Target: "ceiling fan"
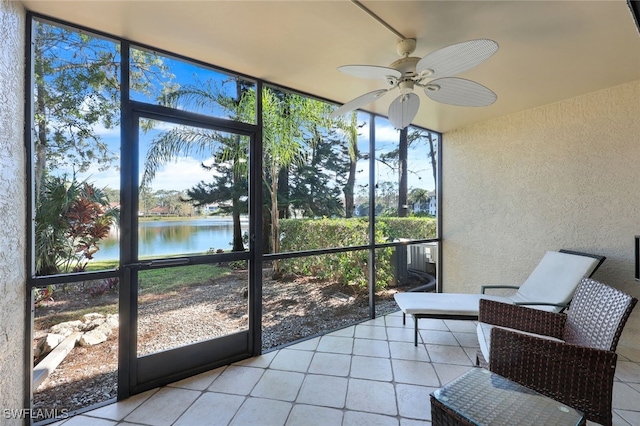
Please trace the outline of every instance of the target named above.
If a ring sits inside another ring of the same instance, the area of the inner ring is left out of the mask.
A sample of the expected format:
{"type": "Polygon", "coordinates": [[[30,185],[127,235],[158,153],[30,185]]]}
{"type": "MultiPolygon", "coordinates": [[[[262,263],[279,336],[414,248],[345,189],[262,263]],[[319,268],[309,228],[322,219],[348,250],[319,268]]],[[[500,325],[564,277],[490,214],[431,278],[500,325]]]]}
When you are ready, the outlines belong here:
{"type": "Polygon", "coordinates": [[[381,79],[385,81],[387,88],[375,90],[355,98],[332,112],[329,117],[334,118],[361,107],[378,99],[397,88],[400,93],[390,105],[388,112],[388,116],[395,129],[402,129],[408,126],[415,117],[419,109],[420,99],[414,92],[415,87],[422,88],[427,96],[434,101],[452,105],[472,107],[488,106],[496,101],[497,95],[486,87],[476,82],[454,76],[470,69],[484,62],[498,50],[498,45],[495,41],[487,39],[475,39],[451,45],[437,50],[421,58],[410,56],[416,48],[416,39],[401,39],[397,45],[397,52],[402,58],[395,61],[387,67],[371,65],[347,65],[339,67],[339,71],[357,77],[371,79],[381,79]]]}

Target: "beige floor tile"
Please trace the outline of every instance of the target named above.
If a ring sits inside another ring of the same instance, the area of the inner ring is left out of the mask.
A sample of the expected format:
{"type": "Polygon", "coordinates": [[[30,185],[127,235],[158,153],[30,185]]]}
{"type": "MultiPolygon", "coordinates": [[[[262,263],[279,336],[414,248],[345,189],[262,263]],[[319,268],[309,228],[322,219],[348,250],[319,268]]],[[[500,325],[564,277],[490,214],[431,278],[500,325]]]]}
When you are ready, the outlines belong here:
{"type": "Polygon", "coordinates": [[[632,362],[626,361],[618,361],[616,368],[615,377],[619,380],[626,382],[635,383],[640,383],[640,364],[632,362]]]}
{"type": "Polygon", "coordinates": [[[382,326],[382,327],[386,326],[385,316],[380,316],[376,318],[362,323],[363,325],[374,326],[382,326]]]}
{"type": "MultiPolygon", "coordinates": [[[[424,319],[420,319],[418,323],[419,327],[419,330],[431,330],[450,331],[443,320],[437,319],[426,318],[424,319]]],[[[413,318],[408,315],[407,318],[407,324],[413,328],[413,318]]]]}
{"type": "Polygon", "coordinates": [[[398,426],[398,419],[384,415],[353,411],[347,411],[344,415],[343,426],[398,426]]]}
{"type": "Polygon", "coordinates": [[[330,336],[326,335],[321,338],[317,348],[317,352],[324,352],[344,354],[351,354],[353,347],[353,338],[330,336]]]}
{"type": "Polygon", "coordinates": [[[420,343],[418,346],[414,346],[412,339],[411,342],[389,342],[390,354],[392,359],[401,359],[408,360],[423,361],[427,362],[430,361],[428,354],[424,345],[420,343]]]}
{"type": "MultiPolygon", "coordinates": [[[[477,341],[474,321],[420,319],[420,341],[425,340],[428,344],[413,345],[413,318],[409,316],[404,327],[400,311],[299,343],[168,385],[60,422],[59,426],[109,426],[146,425],[154,426],[173,423],[177,426],[197,424],[248,426],[321,425],[380,425],[421,426],[430,425],[429,393],[463,374],[474,364],[477,341]]],[[[618,346],[619,357],[614,388],[614,426],[640,425],[640,349],[618,346]]]]}
{"type": "Polygon", "coordinates": [[[640,392],[626,384],[619,382],[614,382],[612,404],[615,409],[635,411],[639,410],[640,398],[640,392]]]}
{"type": "Polygon", "coordinates": [[[342,425],[343,411],[332,408],[323,407],[299,404],[293,407],[285,426],[319,426],[342,425]]]}
{"type": "Polygon", "coordinates": [[[640,347],[634,347],[622,345],[618,345],[616,352],[631,361],[638,363],[640,363],[640,347]]]}
{"type": "MultiPolygon", "coordinates": [[[[414,328],[407,328],[387,327],[387,332],[388,340],[391,341],[409,342],[414,343],[414,328]]],[[[421,342],[419,335],[419,342],[421,342]]]]}
{"type": "Polygon", "coordinates": [[[278,350],[269,352],[268,352],[259,356],[250,358],[235,363],[232,365],[241,366],[247,366],[261,368],[267,368],[270,364],[270,363],[277,354],[278,350]]]}
{"type": "Polygon", "coordinates": [[[145,401],[128,415],[125,419],[126,422],[149,424],[156,426],[170,425],[178,419],[182,414],[201,394],[201,392],[183,389],[165,387],[161,389],[145,401]]]}
{"type": "Polygon", "coordinates": [[[358,356],[353,356],[351,362],[350,377],[380,381],[389,381],[393,380],[392,368],[391,367],[391,361],[387,358],[382,358],[358,356]]]}
{"type": "Polygon", "coordinates": [[[460,345],[460,346],[464,347],[475,348],[479,347],[478,339],[476,331],[472,333],[462,332],[455,332],[454,330],[453,334],[456,339],[460,345]]]}
{"type": "Polygon", "coordinates": [[[479,348],[475,348],[463,347],[464,350],[472,364],[472,365],[476,365],[476,357],[478,349],[479,348]]]}
{"type": "Polygon", "coordinates": [[[313,355],[313,351],[304,351],[285,349],[281,349],[273,360],[270,365],[270,369],[282,370],[300,372],[306,372],[311,362],[313,355]]]}
{"type": "Polygon", "coordinates": [[[468,371],[472,367],[456,365],[448,364],[432,363],[433,366],[440,380],[441,386],[443,386],[468,371]]]}
{"type": "Polygon", "coordinates": [[[476,324],[474,321],[462,320],[444,320],[445,325],[447,326],[450,331],[455,332],[476,333],[476,324]]]}
{"type": "Polygon", "coordinates": [[[437,387],[429,387],[401,384],[395,384],[398,404],[398,408],[400,416],[413,419],[429,421],[431,420],[431,410],[429,401],[431,393],[438,389],[437,387]]]}
{"type": "Polygon", "coordinates": [[[359,379],[349,379],[346,403],[347,410],[366,411],[364,412],[396,416],[397,410],[395,392],[393,384],[384,382],[377,382],[359,379]]]}
{"type": "Polygon", "coordinates": [[[386,328],[384,327],[364,325],[357,325],[355,331],[355,337],[358,338],[380,340],[387,340],[386,328]]]}
{"type": "Polygon", "coordinates": [[[289,349],[300,350],[315,351],[317,347],[320,340],[320,337],[314,337],[316,338],[309,339],[292,345],[287,348],[289,349]]]}
{"type": "Polygon", "coordinates": [[[304,379],[304,374],[295,372],[274,370],[267,370],[256,385],[251,393],[251,397],[267,398],[284,401],[294,401],[298,394],[300,388],[304,379]]]}
{"type": "MultiPolygon", "coordinates": [[[[620,410],[615,410],[615,414],[616,414],[622,419],[630,425],[635,426],[640,425],[640,412],[636,411],[620,410]]],[[[615,420],[614,422],[614,426],[616,424],[615,420]]]]}
{"type": "Polygon", "coordinates": [[[61,426],[66,422],[70,420],[70,419],[66,418],[68,419],[61,420],[53,423],[48,424],[47,426],[61,426]]]}
{"type": "Polygon", "coordinates": [[[389,343],[385,340],[381,340],[363,339],[357,338],[354,340],[353,353],[355,355],[361,355],[368,356],[385,358],[389,358],[390,354],[389,349],[389,343]]]}
{"type": "Polygon", "coordinates": [[[308,374],[305,378],[298,396],[295,402],[299,403],[338,408],[343,408],[345,404],[348,382],[347,378],[330,376],[308,374]]]}
{"type": "MultiPolygon", "coordinates": [[[[640,384],[636,383],[627,383],[628,385],[639,392],[640,392],[640,384]]],[[[640,407],[639,408],[640,410],[640,407]]]]}
{"type": "Polygon", "coordinates": [[[403,321],[401,314],[396,315],[394,314],[390,314],[385,316],[385,323],[387,327],[396,327],[401,328],[408,327],[413,328],[413,321],[409,315],[403,325],[403,321]]]}
{"type": "Polygon", "coordinates": [[[244,396],[224,394],[220,393],[205,392],[186,410],[173,426],[191,426],[196,425],[223,426],[228,424],[234,416],[239,408],[245,400],[244,396]]]}
{"type": "Polygon", "coordinates": [[[195,390],[204,390],[208,388],[211,384],[227,367],[223,366],[214,370],[202,373],[198,375],[173,383],[167,386],[195,390]]]}
{"type": "Polygon", "coordinates": [[[159,390],[157,388],[133,396],[125,400],[121,401],[84,413],[89,416],[121,421],[136,408],[159,390]]]}
{"type": "Polygon", "coordinates": [[[351,326],[349,327],[343,328],[327,334],[328,336],[341,337],[353,337],[355,332],[355,326],[351,326]]]}
{"type": "Polygon", "coordinates": [[[451,332],[447,331],[431,330],[425,330],[420,331],[421,340],[426,344],[441,345],[454,346],[459,346],[459,344],[451,332]]]}
{"type": "Polygon", "coordinates": [[[402,418],[400,421],[400,426],[430,426],[432,423],[429,421],[425,421],[409,419],[402,418]]]}
{"type": "Polygon", "coordinates": [[[339,376],[346,376],[349,374],[351,361],[351,356],[349,355],[338,354],[317,352],[314,355],[310,366],[308,370],[309,373],[339,376]]]}
{"type": "Polygon", "coordinates": [[[208,389],[209,391],[243,395],[248,395],[252,390],[263,374],[265,370],[261,368],[257,368],[233,365],[223,371],[214,381],[208,389]]]}
{"type": "Polygon", "coordinates": [[[63,424],[67,426],[115,426],[118,424],[116,421],[91,417],[83,415],[78,415],[80,416],[75,416],[65,421],[63,424]]]}
{"type": "Polygon", "coordinates": [[[230,424],[230,426],[280,426],[284,425],[291,410],[292,404],[288,402],[257,398],[247,398],[230,424]]]}
{"type": "Polygon", "coordinates": [[[436,387],[440,387],[440,382],[432,364],[426,362],[402,360],[396,360],[392,360],[392,365],[394,376],[394,380],[398,383],[414,384],[418,385],[436,387]]]}
{"type": "Polygon", "coordinates": [[[472,366],[473,364],[464,349],[459,346],[449,346],[426,344],[426,349],[432,362],[437,363],[442,363],[451,364],[472,366]]]}

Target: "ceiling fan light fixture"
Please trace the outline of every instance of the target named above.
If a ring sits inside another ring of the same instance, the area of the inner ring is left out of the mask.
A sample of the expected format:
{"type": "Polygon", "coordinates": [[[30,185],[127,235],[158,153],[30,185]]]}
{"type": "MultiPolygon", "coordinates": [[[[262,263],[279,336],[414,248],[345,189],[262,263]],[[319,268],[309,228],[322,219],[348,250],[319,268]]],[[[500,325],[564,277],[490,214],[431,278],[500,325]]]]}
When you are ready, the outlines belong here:
{"type": "Polygon", "coordinates": [[[398,85],[400,89],[401,94],[405,95],[409,93],[412,93],[414,89],[414,81],[410,80],[402,80],[398,85]]]}
{"type": "Polygon", "coordinates": [[[402,129],[410,125],[417,114],[420,103],[419,97],[414,93],[408,93],[406,94],[402,94],[395,99],[391,104],[388,111],[388,117],[395,129],[402,129]]]}

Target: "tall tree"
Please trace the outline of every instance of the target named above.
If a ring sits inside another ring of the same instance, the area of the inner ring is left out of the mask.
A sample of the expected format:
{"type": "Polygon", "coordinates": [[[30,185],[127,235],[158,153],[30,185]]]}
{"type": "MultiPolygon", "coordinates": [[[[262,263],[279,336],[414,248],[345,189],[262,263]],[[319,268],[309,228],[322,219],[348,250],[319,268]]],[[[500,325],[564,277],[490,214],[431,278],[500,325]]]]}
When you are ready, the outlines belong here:
{"type": "MultiPolygon", "coordinates": [[[[148,185],[159,168],[168,161],[179,155],[186,155],[191,152],[208,153],[214,158],[214,164],[206,167],[228,174],[228,180],[225,184],[231,185],[227,194],[231,197],[233,228],[233,251],[244,251],[240,219],[242,214],[247,212],[246,203],[241,202],[240,198],[248,195],[248,157],[249,147],[248,138],[223,132],[184,126],[179,126],[162,133],[152,141],[146,158],[142,184],[148,185]]],[[[239,79],[234,79],[236,93],[233,97],[225,90],[224,83],[214,82],[210,80],[180,87],[175,87],[170,91],[165,91],[162,96],[163,103],[170,106],[182,105],[213,111],[221,108],[229,114],[232,119],[245,122],[254,120],[255,112],[255,91],[252,86],[239,79]]],[[[204,199],[212,197],[218,200],[222,193],[205,195],[206,191],[214,191],[219,182],[210,185],[203,182],[190,190],[193,194],[204,199]]],[[[195,200],[196,206],[202,200],[195,200]]]]}
{"type": "Polygon", "coordinates": [[[304,154],[302,160],[291,168],[291,178],[289,184],[289,202],[295,214],[300,214],[304,217],[328,217],[343,216],[344,212],[343,204],[340,199],[341,188],[345,180],[345,172],[348,166],[348,158],[346,162],[343,151],[344,147],[336,137],[328,136],[320,127],[314,127],[312,137],[316,140],[304,154]]]}
{"type": "Polygon", "coordinates": [[[364,124],[358,126],[357,115],[357,111],[352,111],[348,121],[341,117],[337,119],[337,127],[342,130],[346,143],[346,147],[349,160],[348,176],[343,188],[343,192],[345,201],[344,205],[345,213],[345,217],[351,218],[355,210],[355,184],[357,169],[357,161],[362,158],[358,148],[358,131],[364,124]]]}
{"type": "MultiPolygon", "coordinates": [[[[218,153],[218,158],[214,164],[210,166],[202,164],[203,169],[215,171],[213,182],[206,183],[202,181],[187,191],[188,200],[197,207],[215,203],[219,206],[220,213],[231,215],[234,223],[234,234],[232,244],[232,251],[241,251],[245,250],[243,237],[241,233],[241,215],[248,213],[248,181],[246,173],[240,173],[235,165],[240,163],[237,159],[230,161],[224,161],[224,151],[218,153]]],[[[234,141],[238,140],[233,136],[234,141]]]]}
{"type": "MultiPolygon", "coordinates": [[[[47,170],[70,169],[74,172],[85,172],[91,167],[100,170],[110,167],[118,157],[118,153],[110,147],[101,136],[100,128],[113,129],[119,125],[120,113],[120,73],[121,67],[120,46],[111,41],[36,20],[35,27],[34,60],[34,133],[35,177],[36,195],[40,193],[41,182],[47,170]]],[[[138,51],[132,55],[130,84],[133,90],[144,93],[168,83],[171,77],[160,59],[152,53],[138,51]]]]}
{"type": "MultiPolygon", "coordinates": [[[[103,131],[118,127],[120,118],[120,83],[121,58],[118,44],[103,38],[36,20],[34,26],[33,56],[34,60],[33,139],[35,202],[36,206],[35,229],[37,273],[68,272],[75,258],[75,270],[83,269],[82,259],[89,260],[97,247],[97,242],[106,235],[116,216],[109,213],[109,199],[90,182],[77,182],[76,173],[105,170],[118,160],[118,147],[110,147],[103,137],[103,131]]],[[[162,62],[152,53],[140,52],[132,56],[130,85],[135,91],[144,92],[157,82],[161,85],[167,78],[162,62]]]]}
{"type": "MultiPolygon", "coordinates": [[[[263,177],[270,199],[271,227],[271,252],[279,252],[279,212],[278,193],[280,173],[294,164],[299,164],[306,151],[313,147],[316,141],[313,136],[314,126],[329,128],[330,122],[326,117],[328,113],[328,105],[310,98],[286,92],[277,91],[269,88],[265,88],[262,95],[263,115],[263,133],[264,167],[263,177]]],[[[279,263],[274,261],[274,270],[278,273],[279,263]]]]}

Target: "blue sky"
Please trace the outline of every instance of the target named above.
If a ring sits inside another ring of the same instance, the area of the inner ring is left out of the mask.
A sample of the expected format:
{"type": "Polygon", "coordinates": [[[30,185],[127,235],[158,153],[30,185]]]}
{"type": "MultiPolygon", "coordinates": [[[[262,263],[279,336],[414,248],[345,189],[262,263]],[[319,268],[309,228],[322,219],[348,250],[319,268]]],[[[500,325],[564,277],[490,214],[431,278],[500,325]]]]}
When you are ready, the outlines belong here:
{"type": "MultiPolygon", "coordinates": [[[[182,191],[192,187],[200,181],[211,182],[211,172],[203,169],[200,164],[207,161],[206,156],[187,155],[177,158],[175,162],[166,163],[157,173],[152,183],[152,190],[175,190],[182,191]]],[[[181,61],[169,58],[163,58],[163,62],[168,66],[175,77],[175,82],[182,87],[190,85],[200,86],[207,80],[223,85],[224,89],[235,95],[235,83],[223,84],[229,77],[223,74],[181,61]]],[[[409,188],[421,188],[433,190],[435,186],[426,147],[424,146],[409,153],[409,188]]],[[[376,118],[376,155],[397,148],[399,133],[386,119],[376,118]]],[[[91,176],[91,180],[96,182],[99,187],[119,188],[119,167],[111,167],[108,171],[93,171],[79,177],[83,178],[91,176]]],[[[95,128],[96,132],[108,143],[112,151],[119,152],[120,142],[120,129],[95,128]]],[[[376,182],[388,181],[397,182],[399,173],[376,161],[376,182]]],[[[360,129],[359,146],[361,153],[367,153],[369,149],[369,131],[368,114],[360,114],[360,121],[367,123],[360,129]]],[[[166,127],[162,125],[155,131],[140,135],[140,172],[144,169],[143,165],[147,142],[160,131],[171,126],[168,122],[166,127]]],[[[357,185],[367,185],[369,176],[369,168],[366,160],[360,160],[358,166],[357,185]]],[[[155,102],[160,93],[159,89],[150,98],[136,92],[131,95],[133,99],[146,102],[155,102]]],[[[199,112],[210,114],[210,107],[203,107],[199,112]]],[[[213,111],[218,116],[225,117],[224,110],[213,111]]]]}

